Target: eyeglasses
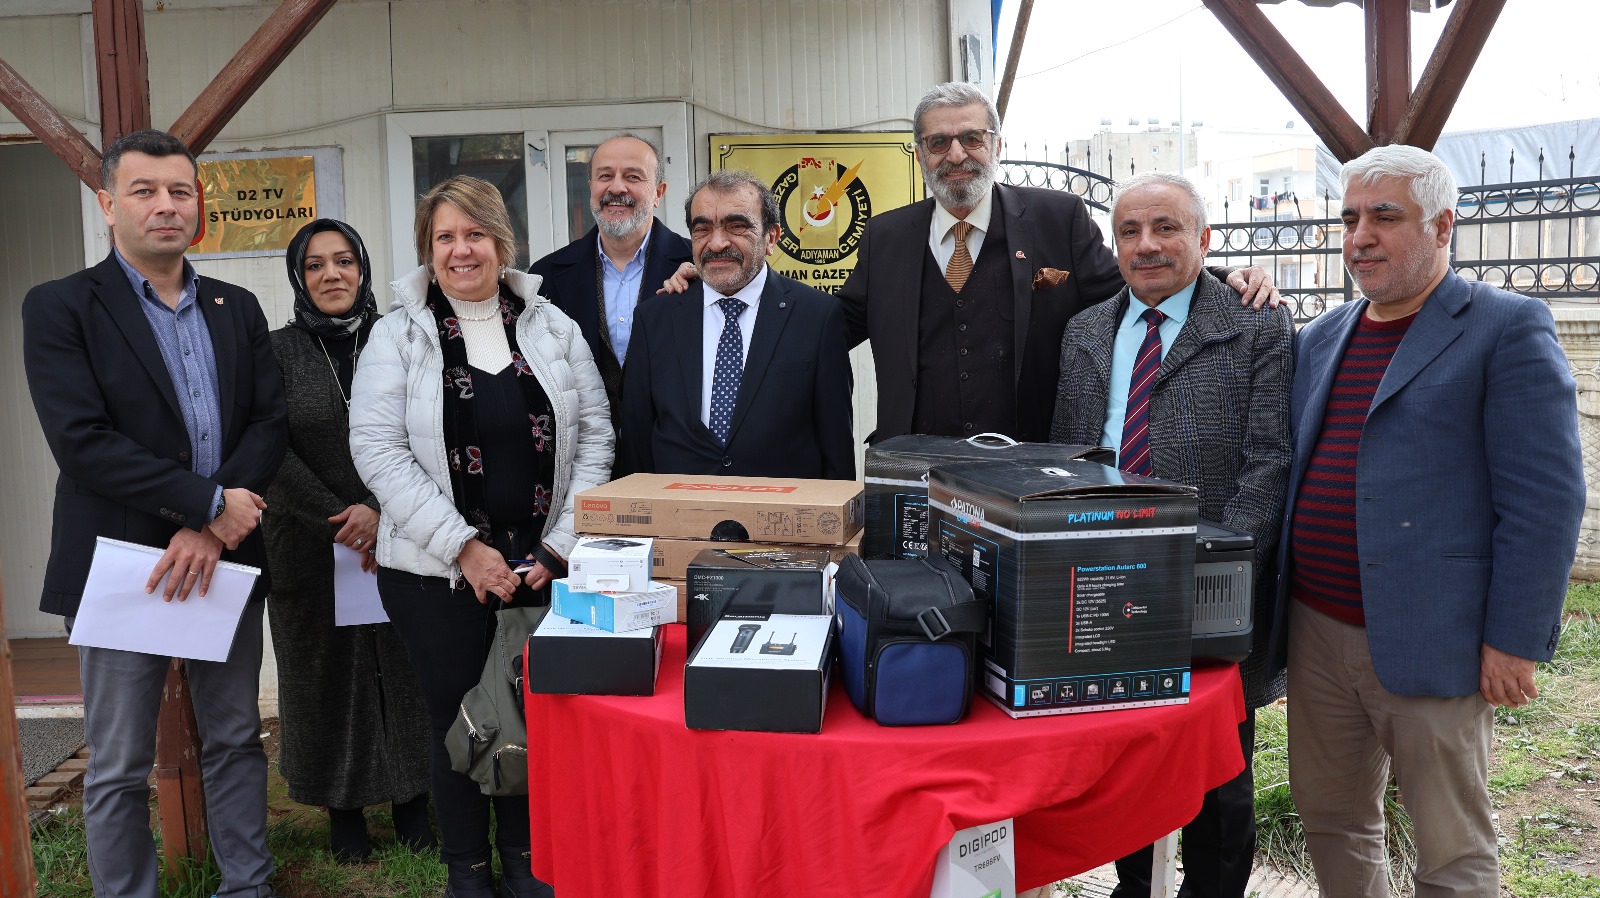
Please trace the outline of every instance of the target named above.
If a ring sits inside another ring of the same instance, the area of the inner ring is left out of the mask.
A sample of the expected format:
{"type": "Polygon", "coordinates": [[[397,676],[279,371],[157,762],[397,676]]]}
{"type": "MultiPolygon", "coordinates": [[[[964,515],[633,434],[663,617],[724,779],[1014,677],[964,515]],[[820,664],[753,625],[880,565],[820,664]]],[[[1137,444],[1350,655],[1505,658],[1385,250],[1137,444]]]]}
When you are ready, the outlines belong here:
{"type": "Polygon", "coordinates": [[[990,129],[974,129],[957,134],[929,134],[921,136],[918,141],[925,152],[931,155],[942,155],[950,149],[952,142],[958,141],[964,149],[971,151],[988,147],[989,136],[998,134],[990,129]]]}

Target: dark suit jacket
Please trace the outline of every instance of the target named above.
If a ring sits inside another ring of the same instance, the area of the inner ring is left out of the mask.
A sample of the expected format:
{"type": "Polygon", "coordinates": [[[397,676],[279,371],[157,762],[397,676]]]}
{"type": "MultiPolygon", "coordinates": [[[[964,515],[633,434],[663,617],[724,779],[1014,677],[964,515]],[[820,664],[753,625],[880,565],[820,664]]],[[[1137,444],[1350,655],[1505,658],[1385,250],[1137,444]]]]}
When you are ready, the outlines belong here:
{"type": "MultiPolygon", "coordinates": [[[[536,261],[528,271],[543,278],[539,292],[578,324],[592,351],[606,388],[611,407],[616,410],[620,406],[622,365],[610,344],[609,332],[601,320],[601,302],[598,296],[595,269],[599,244],[598,227],[592,227],[584,236],[536,261]]],[[[692,261],[691,243],[672,231],[658,219],[654,219],[651,227],[647,260],[641,283],[644,297],[649,298],[685,261],[692,261]]]]}
{"type": "Polygon", "coordinates": [[[697,279],[683,295],[656,295],[639,305],[627,360],[619,439],[618,474],[643,472],[838,479],[855,478],[851,408],[852,382],[842,310],[837,299],[768,269],[726,444],[722,446],[700,419],[703,371],[704,287],[697,279]]]}
{"type": "MultiPolygon", "coordinates": [[[[282,381],[271,351],[265,318],[253,293],[233,285],[200,276],[198,298],[215,351],[223,435],[221,465],[211,478],[192,471],[189,440],[166,365],[140,303],[114,255],[97,266],[31,289],[23,305],[24,363],[36,411],[60,472],[56,489],[50,558],[46,570],[41,611],[71,616],[76,612],[98,535],[165,549],[179,526],[199,530],[207,524],[217,486],[244,487],[263,495],[279,467],[286,445],[286,412],[282,381]]],[[[227,559],[264,568],[265,554],[259,527],[227,559]]],[[[255,594],[263,595],[268,585],[263,574],[255,594]]]]}
{"type": "MultiPolygon", "coordinates": [[[[1357,539],[1367,639],[1378,678],[1387,690],[1400,695],[1466,696],[1479,690],[1480,646],[1485,643],[1526,660],[1548,661],[1556,649],[1565,594],[1585,502],[1585,485],[1577,423],[1575,383],[1545,304],[1449,273],[1417,312],[1372,400],[1356,461],[1357,539]]],[[[1337,306],[1307,325],[1298,337],[1291,417],[1295,450],[1288,483],[1274,644],[1280,659],[1286,652],[1285,606],[1290,599],[1289,537],[1298,492],[1321,430],[1329,393],[1366,301],[1337,306]]]]}
{"type": "MultiPolygon", "coordinates": [[[[1013,286],[1011,301],[1016,350],[1013,377],[1017,387],[1018,426],[1012,437],[1042,441],[1048,433],[1054,401],[1062,333],[1069,318],[1091,305],[1112,296],[1124,286],[1116,261],[1080,197],[1065,191],[996,185],[992,215],[1005,217],[1006,246],[999,248],[1010,263],[1013,286]],[[1059,286],[1033,290],[1034,275],[1044,267],[1071,273],[1059,286]]],[[[869,443],[910,432],[917,388],[920,291],[935,200],[929,199],[871,217],[861,243],[855,269],[840,291],[852,346],[870,338],[877,377],[878,423],[869,443]]]]}
{"type": "MultiPolygon", "coordinates": [[[[1201,517],[1255,536],[1257,575],[1270,569],[1279,535],[1290,454],[1289,407],[1293,373],[1293,327],[1287,309],[1255,311],[1240,305],[1240,295],[1207,272],[1201,272],[1185,323],[1164,356],[1152,390],[1149,423],[1153,475],[1197,487],[1201,517]]],[[[1073,319],[1064,333],[1052,442],[1098,445],[1105,424],[1113,346],[1117,329],[1132,299],[1126,287],[1113,300],[1092,307],[1073,319]]],[[[1265,647],[1271,630],[1271,578],[1258,578],[1255,619],[1256,649],[1241,667],[1251,708],[1275,700],[1277,671],[1268,669],[1265,647]]]]}

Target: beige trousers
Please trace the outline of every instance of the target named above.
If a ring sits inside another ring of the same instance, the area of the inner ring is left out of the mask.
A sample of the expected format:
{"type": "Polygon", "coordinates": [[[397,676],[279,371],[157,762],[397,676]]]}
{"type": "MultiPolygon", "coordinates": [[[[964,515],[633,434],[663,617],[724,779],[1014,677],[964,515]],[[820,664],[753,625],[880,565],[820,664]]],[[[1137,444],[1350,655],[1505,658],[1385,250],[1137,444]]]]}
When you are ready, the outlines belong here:
{"type": "Polygon", "coordinates": [[[1383,688],[1375,674],[1364,628],[1345,624],[1292,601],[1289,627],[1288,746],[1291,792],[1301,818],[1322,897],[1332,898],[1388,898],[1382,800],[1392,766],[1402,803],[1414,823],[1418,862],[1413,874],[1417,898],[1500,895],[1496,843],[1487,788],[1487,766],[1492,733],[1493,707],[1478,694],[1454,698],[1396,695],[1383,688]]]}

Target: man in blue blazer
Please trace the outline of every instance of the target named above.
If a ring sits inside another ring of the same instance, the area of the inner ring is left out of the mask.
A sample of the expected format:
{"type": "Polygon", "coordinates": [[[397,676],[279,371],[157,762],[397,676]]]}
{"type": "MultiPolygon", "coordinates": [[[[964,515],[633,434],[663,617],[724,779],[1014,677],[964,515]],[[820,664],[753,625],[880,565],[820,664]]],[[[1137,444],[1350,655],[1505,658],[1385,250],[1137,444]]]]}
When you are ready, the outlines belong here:
{"type": "Polygon", "coordinates": [[[1496,845],[1486,784],[1494,706],[1518,707],[1537,697],[1533,667],[1553,656],[1585,495],[1572,377],[1545,304],[1458,277],[1448,265],[1457,185],[1439,158],[1410,146],[1377,147],[1343,167],[1344,261],[1366,298],[1332,310],[1306,327],[1298,338],[1291,414],[1295,444],[1280,551],[1280,583],[1274,637],[1277,654],[1288,653],[1290,782],[1323,896],[1387,896],[1382,801],[1391,766],[1415,826],[1417,894],[1498,896],[1496,845]]]}
{"type": "MultiPolygon", "coordinates": [[[[183,144],[164,132],[144,130],[117,140],[104,154],[98,200],[113,240],[113,252],[97,266],[30,289],[23,306],[24,367],[42,430],[60,470],[41,610],[66,616],[69,630],[79,610],[98,536],[135,543],[162,551],[143,587],[166,600],[203,602],[219,559],[265,567],[264,545],[258,528],[263,494],[277,471],[288,442],[284,390],[257,298],[242,288],[198,275],[184,257],[201,216],[196,163],[183,144]]],[[[95,894],[104,898],[158,898],[158,870],[147,805],[158,712],[170,659],[112,648],[80,646],[80,671],[85,700],[85,738],[91,753],[83,797],[89,868],[95,894]]],[[[203,747],[200,760],[213,849],[222,875],[220,898],[267,898],[272,861],[266,845],[267,764],[257,703],[266,576],[262,575],[243,612],[226,662],[187,660],[189,686],[203,747]]]]}
{"type": "Polygon", "coordinates": [[[690,243],[655,218],[655,211],[667,188],[658,148],[642,137],[624,132],[598,144],[590,160],[591,211],[597,224],[582,237],[535,262],[528,271],[543,278],[539,291],[577,323],[592,350],[614,412],[620,406],[622,374],[638,304],[658,291],[665,280],[691,259],[690,243]]]}
{"type": "Polygon", "coordinates": [[[769,187],[747,173],[722,170],[693,189],[686,209],[698,277],[685,293],[654,296],[640,304],[626,365],[619,428],[617,475],[640,472],[838,479],[854,479],[850,370],[843,313],[837,298],[773,272],[765,260],[777,245],[779,209],[769,187]]]}

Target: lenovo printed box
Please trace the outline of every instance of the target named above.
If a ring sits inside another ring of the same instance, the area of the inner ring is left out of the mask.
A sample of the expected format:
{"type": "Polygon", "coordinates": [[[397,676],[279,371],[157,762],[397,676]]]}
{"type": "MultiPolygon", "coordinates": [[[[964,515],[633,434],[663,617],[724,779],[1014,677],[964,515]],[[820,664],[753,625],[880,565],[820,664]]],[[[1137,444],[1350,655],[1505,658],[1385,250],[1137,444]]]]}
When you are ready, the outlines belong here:
{"type": "Polygon", "coordinates": [[[530,693],[648,696],[653,695],[660,661],[664,635],[661,627],[615,633],[570,620],[553,613],[547,615],[528,637],[527,688],[530,693]]]}
{"type": "Polygon", "coordinates": [[[1078,445],[1019,443],[997,435],[987,434],[967,439],[913,434],[894,437],[867,448],[865,458],[865,536],[861,554],[866,558],[898,558],[925,557],[928,553],[927,479],[929,469],[937,465],[965,461],[1016,461],[1045,466],[1076,459],[1113,464],[1116,456],[1111,449],[1078,445]]]}
{"type": "Polygon", "coordinates": [[[1195,589],[1196,492],[1188,486],[1124,473],[1096,463],[1070,461],[1046,467],[1010,462],[967,462],[934,467],[929,480],[930,536],[939,552],[990,602],[992,617],[979,678],[981,690],[1013,717],[1188,702],[1195,589]]]}
{"type": "Polygon", "coordinates": [[[576,530],[586,534],[722,539],[763,543],[844,545],[861,529],[863,518],[861,483],[852,481],[701,476],[693,475],[634,474],[579,493],[575,501],[576,530]]]}

